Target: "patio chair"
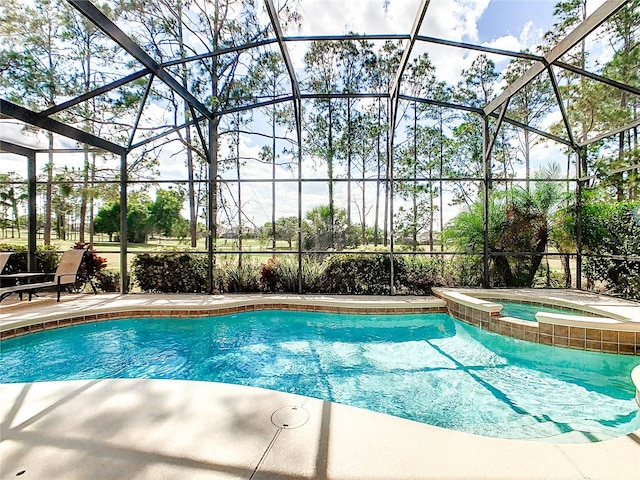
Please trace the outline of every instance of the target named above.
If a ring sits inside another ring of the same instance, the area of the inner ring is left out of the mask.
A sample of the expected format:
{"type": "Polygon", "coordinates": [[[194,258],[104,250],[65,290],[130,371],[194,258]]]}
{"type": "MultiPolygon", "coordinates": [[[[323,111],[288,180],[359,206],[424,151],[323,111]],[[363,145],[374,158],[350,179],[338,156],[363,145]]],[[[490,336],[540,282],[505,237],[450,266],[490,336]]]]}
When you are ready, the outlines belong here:
{"type": "Polygon", "coordinates": [[[77,279],[79,270],[85,251],[84,249],[73,249],[64,252],[55,273],[41,274],[44,276],[49,275],[53,275],[53,280],[44,282],[28,283],[0,288],[0,302],[5,298],[14,293],[21,294],[28,293],[30,302],[32,298],[32,295],[39,291],[54,288],[57,290],[57,302],[60,302],[60,294],[63,288],[74,285],[77,279]]]}
{"type": "Polygon", "coordinates": [[[1,274],[13,252],[0,252],[0,274],[1,274]]]}

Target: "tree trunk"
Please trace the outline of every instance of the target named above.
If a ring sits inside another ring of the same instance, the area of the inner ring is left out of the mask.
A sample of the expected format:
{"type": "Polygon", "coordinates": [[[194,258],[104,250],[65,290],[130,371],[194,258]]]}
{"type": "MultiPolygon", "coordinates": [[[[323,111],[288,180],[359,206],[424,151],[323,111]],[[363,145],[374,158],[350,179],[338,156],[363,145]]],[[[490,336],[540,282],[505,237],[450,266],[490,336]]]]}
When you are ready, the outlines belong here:
{"type": "Polygon", "coordinates": [[[366,206],[365,202],[366,192],[366,160],[363,154],[362,161],[362,205],[361,222],[362,240],[362,244],[366,245],[367,241],[366,240],[366,206]]]}
{"type": "MultiPolygon", "coordinates": [[[[530,190],[530,178],[531,174],[530,169],[530,160],[529,131],[525,129],[524,132],[524,141],[525,169],[526,187],[526,191],[529,192],[530,190]]],[[[505,159],[505,166],[506,164],[506,157],[505,159]]],[[[506,174],[505,177],[506,180],[506,174]]]]}
{"type": "Polygon", "coordinates": [[[81,196],[80,212],[79,241],[85,243],[85,237],[86,221],[88,205],[88,197],[89,183],[90,167],[88,147],[85,145],[84,152],[83,181],[81,196]]]}
{"type": "Polygon", "coordinates": [[[243,247],[242,240],[242,228],[243,230],[242,219],[241,182],[241,173],[240,150],[239,146],[240,140],[240,119],[238,114],[237,122],[236,127],[237,125],[238,130],[236,138],[236,162],[238,185],[237,184],[238,206],[238,249],[240,253],[238,255],[238,268],[242,268],[242,261],[243,257],[242,252],[243,247]]]}
{"type": "Polygon", "coordinates": [[[440,139],[439,150],[439,174],[440,178],[439,183],[439,187],[440,229],[440,249],[442,253],[444,250],[444,244],[442,240],[442,233],[444,228],[443,221],[443,215],[444,217],[443,208],[443,180],[442,180],[444,173],[443,171],[444,167],[444,153],[443,136],[444,138],[443,129],[443,122],[442,109],[439,109],[439,135],[440,139]]]}
{"type": "MultiPolygon", "coordinates": [[[[195,190],[195,181],[193,155],[191,144],[191,130],[188,125],[185,129],[185,140],[187,145],[186,154],[188,185],[189,223],[190,244],[193,249],[197,246],[197,210],[195,190]]],[[[179,53],[182,59],[186,58],[182,25],[182,2],[178,1],[176,7],[178,20],[177,25],[178,31],[179,53]]],[[[188,86],[188,76],[186,64],[183,64],[181,70],[182,84],[186,89],[188,86]]],[[[185,123],[188,123],[190,111],[186,100],[183,104],[183,116],[185,123]]]]}
{"type": "Polygon", "coordinates": [[[327,161],[328,177],[329,199],[330,229],[331,243],[332,249],[335,245],[334,236],[334,214],[335,216],[334,205],[333,164],[334,158],[333,135],[333,112],[331,100],[329,100],[329,111],[328,115],[329,119],[328,132],[328,156],[327,161]]]}
{"type": "Polygon", "coordinates": [[[570,261],[570,255],[564,254],[560,257],[563,269],[563,279],[564,287],[568,289],[572,288],[572,279],[570,261]]]}
{"type": "MultiPolygon", "coordinates": [[[[385,145],[385,153],[386,151],[385,159],[388,159],[385,163],[384,191],[385,195],[384,204],[383,245],[386,247],[389,241],[388,233],[389,229],[389,217],[390,195],[390,187],[389,183],[390,175],[390,162],[388,161],[390,152],[389,153],[390,145],[390,137],[391,132],[387,130],[385,145]]],[[[387,110],[387,119],[389,114],[387,110]]]]}
{"type": "Polygon", "coordinates": [[[494,258],[494,262],[496,274],[502,277],[505,283],[505,286],[509,287],[513,286],[513,276],[510,265],[508,261],[507,257],[499,255],[494,258]]]}
{"type": "MultiPolygon", "coordinates": [[[[430,201],[429,214],[429,240],[430,252],[434,252],[434,211],[433,213],[434,207],[434,193],[432,181],[430,180],[429,183],[429,197],[430,201]]],[[[432,174],[430,170],[430,177],[431,179],[432,174]]]]}
{"type": "Polygon", "coordinates": [[[48,155],[49,160],[46,167],[47,176],[47,180],[45,198],[45,213],[44,236],[44,245],[51,245],[52,217],[52,199],[53,177],[53,152],[54,142],[53,133],[49,132],[48,135],[48,146],[49,150],[48,155]]]}
{"type": "Polygon", "coordinates": [[[527,286],[531,286],[543,258],[542,254],[545,252],[548,239],[548,232],[545,228],[544,231],[539,234],[538,240],[536,244],[535,252],[539,253],[539,255],[534,255],[532,261],[532,265],[526,280],[527,282],[527,286]]]}
{"type": "Polygon", "coordinates": [[[413,251],[417,251],[417,231],[418,227],[417,222],[417,190],[418,186],[417,181],[417,176],[418,172],[417,167],[418,160],[417,156],[417,138],[418,134],[417,129],[417,106],[415,101],[413,105],[414,109],[413,142],[413,187],[412,191],[413,211],[412,234],[413,251]]]}
{"type": "MultiPolygon", "coordinates": [[[[186,150],[187,162],[188,188],[189,220],[190,245],[194,248],[197,246],[197,209],[195,191],[195,180],[193,160],[193,154],[190,147],[191,143],[191,134],[190,127],[187,126],[185,130],[185,138],[188,146],[186,150]]],[[[189,109],[186,102],[184,102],[184,114],[185,124],[188,120],[189,109]]]]}
{"type": "Polygon", "coordinates": [[[350,228],[351,224],[351,179],[352,159],[352,155],[351,120],[351,100],[347,98],[347,224],[350,228]]]}
{"type": "Polygon", "coordinates": [[[381,110],[380,99],[378,99],[378,113],[377,120],[378,124],[376,144],[377,144],[377,170],[376,193],[374,225],[374,246],[377,246],[379,242],[379,222],[380,200],[380,187],[382,167],[381,158],[381,141],[380,137],[381,117],[381,110]]]}
{"type": "MultiPolygon", "coordinates": [[[[92,194],[89,198],[89,217],[88,221],[89,227],[89,242],[92,247],[94,243],[94,200],[92,194]]],[[[90,183],[93,187],[95,180],[95,172],[96,154],[92,153],[91,159],[90,176],[90,183]]],[[[110,239],[111,242],[111,236],[110,239]]]]}
{"type": "MultiPolygon", "coordinates": [[[[272,109],[272,193],[272,216],[271,214],[272,222],[272,248],[275,253],[277,243],[276,238],[276,165],[276,120],[277,114],[275,105],[272,109]]],[[[277,87],[275,78],[274,79],[273,92],[275,97],[277,87]]],[[[289,248],[291,248],[291,241],[289,241],[289,248]]]]}

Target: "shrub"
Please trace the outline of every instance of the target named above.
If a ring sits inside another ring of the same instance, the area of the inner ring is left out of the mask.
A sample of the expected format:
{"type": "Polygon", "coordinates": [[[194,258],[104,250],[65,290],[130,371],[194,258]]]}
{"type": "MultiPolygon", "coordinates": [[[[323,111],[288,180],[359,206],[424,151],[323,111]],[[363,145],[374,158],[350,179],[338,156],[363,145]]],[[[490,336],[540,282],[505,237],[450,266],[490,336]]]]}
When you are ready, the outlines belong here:
{"type": "Polygon", "coordinates": [[[257,292],[261,291],[258,279],[259,268],[256,264],[249,262],[244,262],[241,266],[230,264],[221,268],[224,276],[223,290],[230,293],[249,292],[257,292]]]}
{"type": "Polygon", "coordinates": [[[447,286],[451,287],[458,286],[482,286],[482,257],[478,255],[458,255],[450,257],[445,261],[442,282],[443,286],[447,286]]]}
{"type": "MultiPolygon", "coordinates": [[[[279,265],[279,269],[280,287],[279,291],[283,292],[296,293],[299,291],[299,285],[298,264],[297,257],[286,257],[281,259],[279,265]]],[[[303,267],[303,276],[304,274],[304,265],[303,267]]],[[[303,279],[303,285],[304,283],[304,277],[303,279]]]]}
{"type": "Polygon", "coordinates": [[[281,291],[280,264],[277,258],[269,258],[265,264],[262,264],[259,270],[259,283],[263,291],[268,292],[276,292],[281,291]]]}
{"type": "Polygon", "coordinates": [[[10,274],[27,271],[27,249],[25,246],[9,244],[10,243],[0,243],[0,251],[5,252],[13,252],[6,265],[2,273],[6,274],[10,274]]]}
{"type": "Polygon", "coordinates": [[[398,258],[398,262],[399,266],[404,266],[401,270],[403,276],[399,277],[396,275],[398,286],[397,293],[415,295],[431,295],[433,286],[443,286],[443,280],[444,260],[438,257],[403,256],[398,258]]]}
{"type": "Polygon", "coordinates": [[[585,258],[583,266],[590,285],[600,284],[609,292],[619,294],[630,299],[640,299],[640,261],[627,258],[640,256],[640,202],[619,202],[614,204],[604,203],[587,204],[582,209],[582,237],[586,250],[591,255],[585,258]]]}
{"type": "Polygon", "coordinates": [[[94,285],[99,291],[106,292],[120,292],[120,274],[119,272],[103,270],[98,273],[95,277],[93,281],[94,285]]]}
{"type": "MultiPolygon", "coordinates": [[[[259,275],[260,285],[263,291],[268,292],[282,292],[295,293],[299,292],[298,259],[294,256],[286,256],[282,258],[271,258],[261,266],[259,275]]],[[[302,276],[303,288],[305,292],[320,292],[323,290],[325,265],[322,261],[310,257],[302,259],[302,276]]]]}
{"type": "Polygon", "coordinates": [[[324,276],[325,280],[323,290],[328,293],[377,295],[390,293],[390,262],[388,254],[363,255],[359,254],[337,254],[330,256],[327,260],[327,264],[324,276]]]}
{"type": "Polygon", "coordinates": [[[131,270],[137,283],[144,292],[181,293],[203,293],[207,291],[207,260],[201,256],[181,253],[165,253],[161,254],[139,254],[134,257],[131,270]]]}
{"type": "MultiPolygon", "coordinates": [[[[106,258],[101,257],[93,250],[87,249],[79,268],[77,281],[72,290],[81,291],[89,280],[95,280],[101,273],[106,266],[107,262],[106,258]]],[[[28,256],[27,247],[20,245],[0,244],[0,251],[14,252],[5,268],[4,273],[9,274],[23,272],[27,272],[27,258],[28,256]]],[[[35,256],[35,271],[49,272],[54,272],[60,262],[61,254],[55,252],[58,247],[50,246],[38,246],[35,256]]],[[[83,249],[87,247],[87,243],[78,242],[74,245],[74,249],[83,249]]]]}
{"type": "Polygon", "coordinates": [[[96,280],[107,266],[107,260],[99,255],[93,250],[87,248],[90,244],[81,242],[76,242],[73,249],[86,249],[78,273],[78,279],[76,285],[76,290],[81,291],[87,283],[92,282],[96,289],[96,280]]]}
{"type": "MultiPolygon", "coordinates": [[[[303,287],[305,292],[322,293],[322,287],[326,273],[326,263],[315,259],[311,257],[303,258],[302,263],[302,271],[303,287]]],[[[298,292],[297,276],[296,281],[294,292],[298,292]]]]}

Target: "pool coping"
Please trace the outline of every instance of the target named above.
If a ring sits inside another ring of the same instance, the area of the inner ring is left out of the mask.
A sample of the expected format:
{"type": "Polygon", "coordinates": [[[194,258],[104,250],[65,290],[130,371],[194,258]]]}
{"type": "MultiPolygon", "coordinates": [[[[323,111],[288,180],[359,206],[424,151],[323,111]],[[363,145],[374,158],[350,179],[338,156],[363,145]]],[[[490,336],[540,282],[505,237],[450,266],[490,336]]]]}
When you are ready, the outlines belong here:
{"type": "Polygon", "coordinates": [[[36,302],[23,302],[4,310],[0,306],[0,339],[2,340],[33,332],[71,325],[123,318],[160,317],[207,317],[263,310],[281,310],[351,314],[402,314],[447,313],[445,300],[434,297],[397,297],[349,296],[244,294],[207,296],[174,294],[164,295],[132,294],[123,295],[113,294],[81,295],[61,303],[42,302],[36,313],[30,303],[35,306],[36,302]]]}
{"type": "MultiPolygon", "coordinates": [[[[266,439],[262,457],[252,462],[241,447],[229,453],[229,459],[246,465],[238,476],[228,475],[223,478],[316,478],[319,466],[327,479],[363,478],[396,479],[435,478],[553,479],[636,479],[640,470],[640,429],[626,436],[591,444],[567,444],[490,438],[436,427],[355,408],[303,397],[306,405],[313,405],[309,429],[278,430],[266,439]]],[[[115,421],[125,422],[135,438],[179,439],[197,450],[200,443],[219,448],[223,445],[238,445],[238,431],[229,429],[211,445],[211,433],[228,423],[224,411],[217,416],[201,410],[200,399],[223,398],[226,406],[242,403],[248,391],[239,389],[231,396],[227,385],[155,380],[109,380],[105,381],[55,382],[0,385],[0,392],[14,400],[5,403],[5,428],[39,429],[38,420],[44,416],[46,433],[36,432],[41,443],[35,449],[26,439],[24,444],[11,432],[2,432],[3,463],[12,475],[22,459],[44,471],[62,461],[75,470],[41,477],[69,480],[84,478],[113,478],[106,469],[103,477],[95,469],[96,459],[88,457],[85,450],[63,436],[71,435],[69,419],[82,415],[84,426],[94,426],[95,430],[84,432],[82,442],[117,450],[120,462],[136,474],[126,478],[153,479],[162,477],[153,458],[168,459],[171,478],[188,478],[205,460],[182,450],[157,453],[151,444],[135,449],[117,436],[105,438],[104,429],[115,421]],[[178,409],[156,413],[170,416],[192,412],[185,427],[168,432],[153,414],[164,405],[180,405],[178,409]],[[104,386],[97,398],[86,394],[97,384],[104,386]],[[122,400],[134,396],[131,409],[123,409],[122,400]],[[70,399],[79,399],[80,407],[75,403],[68,410],[62,407],[70,399]],[[105,414],[105,408],[115,409],[123,418],[105,414]],[[17,417],[23,408],[27,419],[10,420],[17,417]],[[26,392],[42,392],[32,398],[26,392]],[[185,393],[176,404],[173,397],[185,393]],[[146,424],[139,419],[154,418],[146,424]]],[[[60,322],[73,317],[92,322],[126,310],[142,317],[157,313],[161,316],[186,316],[195,313],[207,314],[212,308],[245,311],[260,305],[275,309],[288,302],[303,311],[345,311],[349,313],[371,313],[367,305],[376,302],[374,313],[414,313],[418,311],[442,311],[445,301],[431,297],[382,297],[255,295],[204,297],[200,295],[112,295],[67,296],[60,304],[45,299],[0,309],[0,328],[4,331],[51,322],[60,322]]],[[[264,391],[268,406],[290,404],[286,393],[264,391]]]]}
{"type": "Polygon", "coordinates": [[[486,330],[515,338],[547,345],[583,350],[640,356],[640,304],[575,290],[525,289],[459,289],[433,288],[434,294],[447,302],[448,313],[460,320],[486,330]],[[583,316],[541,312],[536,314],[537,322],[524,321],[500,315],[501,306],[499,301],[515,301],[529,304],[565,308],[577,311],[584,311],[594,316],[583,316]]]}

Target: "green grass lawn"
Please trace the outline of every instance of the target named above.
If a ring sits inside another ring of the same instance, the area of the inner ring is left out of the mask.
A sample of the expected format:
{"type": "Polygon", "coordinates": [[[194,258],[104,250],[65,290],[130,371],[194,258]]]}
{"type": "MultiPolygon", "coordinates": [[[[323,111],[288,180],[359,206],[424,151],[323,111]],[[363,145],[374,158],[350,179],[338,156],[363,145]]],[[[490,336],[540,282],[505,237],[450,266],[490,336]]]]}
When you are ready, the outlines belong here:
{"type": "MultiPolygon", "coordinates": [[[[189,239],[181,240],[174,238],[166,238],[149,238],[146,243],[128,243],[129,252],[154,251],[191,250],[206,251],[206,238],[198,239],[196,247],[192,250],[189,239]]],[[[119,252],[120,248],[119,242],[109,242],[107,235],[98,234],[94,238],[93,248],[99,252],[119,252]]],[[[256,239],[243,239],[243,249],[255,251],[267,251],[271,249],[271,241],[263,241],[256,239]]],[[[24,230],[19,236],[0,236],[0,243],[14,245],[27,246],[28,234],[24,230]]],[[[51,245],[58,250],[64,250],[73,246],[78,240],[74,238],[65,240],[53,237],[51,245]]],[[[230,251],[238,249],[237,239],[217,239],[217,249],[230,251]]],[[[290,250],[287,241],[277,241],[276,248],[280,250],[290,250]]],[[[38,247],[45,244],[40,237],[37,242],[38,247]]],[[[294,244],[291,249],[296,249],[294,244]]]]}
{"type": "MultiPolygon", "coordinates": [[[[181,240],[174,238],[151,238],[144,244],[129,243],[127,247],[129,253],[128,260],[129,266],[135,253],[148,252],[195,251],[206,252],[206,238],[199,239],[195,248],[191,248],[189,239],[181,240]]],[[[119,258],[120,246],[119,242],[108,242],[108,235],[95,235],[93,246],[95,251],[107,260],[107,270],[119,270],[119,258]]],[[[258,253],[257,258],[266,258],[262,253],[269,255],[271,250],[271,241],[266,242],[255,239],[243,239],[243,250],[249,255],[258,253]]],[[[19,238],[16,231],[15,236],[0,236],[0,244],[27,246],[28,236],[27,231],[22,231],[19,238]]],[[[236,239],[218,239],[216,247],[218,252],[222,254],[226,251],[234,251],[239,249],[236,239]]],[[[73,247],[77,240],[75,238],[65,240],[53,237],[51,244],[57,250],[65,250],[73,247]]],[[[284,241],[278,241],[276,247],[278,251],[290,250],[288,243],[284,241]]],[[[44,245],[43,239],[39,238],[37,243],[38,247],[44,245]]],[[[291,249],[294,254],[296,245],[294,244],[291,249]]]]}

